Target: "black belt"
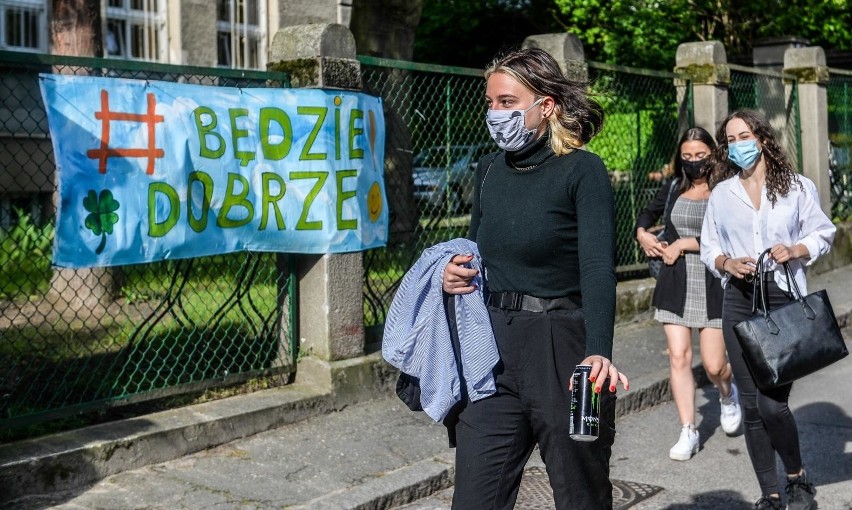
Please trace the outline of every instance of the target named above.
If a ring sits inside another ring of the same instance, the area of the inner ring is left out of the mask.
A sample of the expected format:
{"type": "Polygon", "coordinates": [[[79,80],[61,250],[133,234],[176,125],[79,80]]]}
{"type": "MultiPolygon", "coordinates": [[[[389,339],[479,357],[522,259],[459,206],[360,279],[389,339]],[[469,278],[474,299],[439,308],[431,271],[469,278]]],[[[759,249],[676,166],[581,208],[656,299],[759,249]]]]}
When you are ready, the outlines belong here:
{"type": "Polygon", "coordinates": [[[739,286],[745,286],[752,287],[756,276],[760,282],[761,279],[768,281],[774,280],[774,270],[769,271],[764,271],[759,274],[755,273],[747,273],[743,279],[736,278],[738,277],[731,276],[730,280],[734,285],[739,286]]]}
{"type": "Polygon", "coordinates": [[[486,304],[500,309],[513,310],[521,310],[533,312],[542,312],[556,310],[573,310],[581,308],[581,305],[576,298],[569,297],[565,297],[550,299],[539,298],[519,293],[507,292],[489,293],[486,304]]]}

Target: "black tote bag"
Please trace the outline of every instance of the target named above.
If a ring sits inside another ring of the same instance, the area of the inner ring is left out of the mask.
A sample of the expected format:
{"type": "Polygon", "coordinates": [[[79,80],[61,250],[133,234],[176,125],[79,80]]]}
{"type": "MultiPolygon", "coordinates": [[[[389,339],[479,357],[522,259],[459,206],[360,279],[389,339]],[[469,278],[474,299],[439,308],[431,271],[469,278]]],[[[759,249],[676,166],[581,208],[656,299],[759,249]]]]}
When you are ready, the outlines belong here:
{"type": "MultiPolygon", "coordinates": [[[[767,310],[765,278],[755,277],[754,285],[752,317],[735,325],[734,329],[742,348],[743,354],[757,387],[763,391],[787,384],[827,366],[847,356],[848,350],[839,328],[825,289],[802,297],[788,264],[783,263],[789,285],[793,291],[795,300],[773,309],[767,310]],[[756,301],[759,284],[762,308],[757,310],[756,301]]],[[[770,250],[766,250],[759,256],[756,267],[756,275],[762,275],[764,260],[770,250]]]]}

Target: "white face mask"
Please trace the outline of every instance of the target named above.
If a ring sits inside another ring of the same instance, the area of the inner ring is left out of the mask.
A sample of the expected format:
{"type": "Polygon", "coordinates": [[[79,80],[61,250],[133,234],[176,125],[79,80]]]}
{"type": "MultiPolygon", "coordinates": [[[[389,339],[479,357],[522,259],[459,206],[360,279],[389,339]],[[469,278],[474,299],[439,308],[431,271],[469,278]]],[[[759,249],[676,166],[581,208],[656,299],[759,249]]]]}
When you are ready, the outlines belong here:
{"type": "Polygon", "coordinates": [[[531,106],[524,110],[495,110],[489,109],[486,114],[486,122],[491,136],[499,148],[508,151],[516,151],[521,149],[531,142],[536,131],[535,129],[527,129],[525,125],[525,114],[531,109],[543,101],[543,97],[534,102],[531,106]]]}

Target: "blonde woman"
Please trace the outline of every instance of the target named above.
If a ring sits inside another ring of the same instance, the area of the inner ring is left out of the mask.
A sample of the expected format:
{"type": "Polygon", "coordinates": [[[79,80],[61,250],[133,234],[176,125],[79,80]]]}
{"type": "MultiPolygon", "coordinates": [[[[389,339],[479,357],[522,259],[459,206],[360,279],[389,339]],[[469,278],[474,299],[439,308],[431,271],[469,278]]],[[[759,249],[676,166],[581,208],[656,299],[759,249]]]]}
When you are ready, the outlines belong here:
{"type": "MultiPolygon", "coordinates": [[[[607,509],[612,507],[612,486],[609,479],[609,461],[615,430],[615,390],[619,380],[626,390],[629,380],[611,363],[615,304],[614,240],[615,236],[613,197],[609,177],[600,157],[581,149],[603,126],[602,107],[586,95],[584,84],[568,81],[553,58],[541,49],[522,49],[496,59],[486,70],[487,127],[501,151],[484,157],[478,167],[470,234],[481,254],[488,294],[488,311],[500,358],[495,371],[497,394],[474,402],[468,401],[458,415],[454,509],[513,509],[525,464],[537,443],[546,466],[557,508],[607,509]],[[577,364],[590,365],[595,389],[601,396],[600,437],[592,442],[579,442],[569,438],[570,378],[577,364]]],[[[459,254],[444,268],[443,291],[456,295],[473,291],[470,282],[478,271],[464,267],[471,257],[459,254]]]]}

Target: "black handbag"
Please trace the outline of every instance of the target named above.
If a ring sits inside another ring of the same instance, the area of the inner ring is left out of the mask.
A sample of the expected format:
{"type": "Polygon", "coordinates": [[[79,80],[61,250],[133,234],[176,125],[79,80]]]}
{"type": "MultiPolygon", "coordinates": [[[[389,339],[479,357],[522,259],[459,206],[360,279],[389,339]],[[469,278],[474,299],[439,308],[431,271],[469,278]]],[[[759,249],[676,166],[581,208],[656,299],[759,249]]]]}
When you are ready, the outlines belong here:
{"type": "Polygon", "coordinates": [[[848,350],[841,333],[826,291],[821,290],[802,297],[788,264],[783,264],[789,284],[794,293],[794,300],[776,308],[767,309],[765,277],[760,277],[764,270],[764,260],[770,250],[766,250],[757,259],[752,308],[753,316],[735,325],[734,330],[742,348],[744,358],[759,389],[767,390],[790,383],[797,379],[819,370],[847,356],[848,350]],[[758,285],[762,305],[759,311],[756,304],[758,285]]]}
{"type": "MultiPolygon", "coordinates": [[[[648,257],[648,267],[650,276],[657,280],[663,264],[662,257],[648,257]]],[[[664,219],[668,208],[673,190],[679,179],[673,179],[669,186],[668,192],[663,211],[663,215],[664,219]]],[[[659,242],[665,242],[665,226],[656,233],[656,237],[659,242]]]]}
{"type": "MultiPolygon", "coordinates": [[[[657,279],[662,268],[663,262],[661,257],[648,257],[648,263],[649,273],[652,278],[657,279]]],[[[656,235],[658,241],[663,242],[665,241],[665,228],[662,228],[656,235]]]]}

